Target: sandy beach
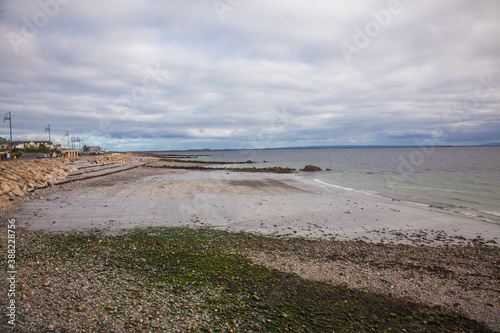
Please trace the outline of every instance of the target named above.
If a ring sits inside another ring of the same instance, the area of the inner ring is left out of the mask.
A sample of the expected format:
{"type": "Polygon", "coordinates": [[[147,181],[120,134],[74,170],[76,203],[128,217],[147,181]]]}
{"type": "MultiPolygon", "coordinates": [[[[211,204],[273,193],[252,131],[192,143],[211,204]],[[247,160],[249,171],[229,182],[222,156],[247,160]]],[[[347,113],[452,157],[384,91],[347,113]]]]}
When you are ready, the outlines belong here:
{"type": "MultiPolygon", "coordinates": [[[[85,157],[74,164],[80,169],[59,185],[32,193],[18,200],[13,208],[3,212],[4,217],[15,218],[17,226],[31,232],[71,233],[79,231],[109,235],[116,235],[135,228],[171,227],[209,228],[230,231],[242,231],[285,238],[291,236],[320,241],[296,250],[241,250],[243,254],[258,264],[297,274],[303,278],[401,298],[445,307],[462,313],[500,331],[500,295],[498,271],[494,271],[499,261],[500,225],[494,224],[425,206],[396,201],[386,198],[336,189],[313,180],[305,181],[294,174],[257,173],[155,168],[164,165],[175,165],[145,156],[135,163],[104,166],[89,165],[85,157]],[[344,253],[338,257],[331,253],[344,253]],[[328,242],[332,240],[350,242],[328,242]]],[[[40,295],[31,290],[33,307],[44,311],[48,297],[42,287],[40,295]]],[[[82,275],[74,276],[69,267],[51,267],[57,276],[67,271],[73,281],[95,273],[91,267],[82,275]]],[[[44,268],[33,265],[24,268],[24,274],[42,277],[44,268]]],[[[116,293],[107,289],[100,291],[102,297],[116,293]]]]}
{"type": "MultiPolygon", "coordinates": [[[[20,212],[15,215],[22,225],[33,230],[68,231],[81,231],[95,228],[112,232],[139,227],[166,226],[210,227],[231,231],[245,231],[273,235],[284,235],[337,240],[361,240],[369,242],[398,243],[437,246],[447,244],[471,244],[479,242],[497,246],[500,242],[500,225],[447,212],[437,208],[391,200],[387,198],[340,190],[315,181],[305,181],[292,174],[248,173],[217,171],[199,171],[151,168],[144,166],[107,176],[83,181],[76,187],[74,182],[60,186],[60,190],[44,200],[40,200],[24,203],[20,212]]],[[[87,167],[81,161],[80,169],[87,167]]]]}

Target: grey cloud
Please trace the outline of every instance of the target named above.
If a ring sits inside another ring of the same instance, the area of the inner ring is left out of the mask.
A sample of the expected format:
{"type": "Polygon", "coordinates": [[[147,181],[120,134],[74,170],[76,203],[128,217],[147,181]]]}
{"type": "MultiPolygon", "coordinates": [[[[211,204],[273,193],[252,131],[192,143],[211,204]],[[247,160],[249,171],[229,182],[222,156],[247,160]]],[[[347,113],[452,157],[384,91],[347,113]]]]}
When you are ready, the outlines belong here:
{"type": "MultiPolygon", "coordinates": [[[[24,119],[16,124],[14,139],[45,139],[44,126],[51,122],[55,137],[64,142],[64,132],[85,136],[89,143],[98,143],[109,149],[132,149],[234,148],[254,145],[274,147],[310,144],[407,144],[439,133],[451,143],[476,144],[498,141],[498,110],[500,103],[499,64],[500,6],[497,1],[460,2],[400,1],[400,10],[347,62],[340,46],[343,42],[353,44],[357,31],[377,22],[375,15],[387,10],[389,1],[350,4],[345,2],[244,1],[220,18],[211,1],[71,1],[59,7],[57,12],[29,38],[23,35],[26,17],[30,21],[41,9],[37,1],[4,1],[0,22],[0,69],[0,109],[12,111],[14,119],[24,119]],[[26,39],[16,53],[10,41],[13,32],[26,39]],[[493,75],[495,83],[477,90],[481,79],[493,75]],[[148,68],[157,69],[156,78],[148,68]]],[[[6,137],[7,129],[0,126],[0,136],[6,137]]]]}

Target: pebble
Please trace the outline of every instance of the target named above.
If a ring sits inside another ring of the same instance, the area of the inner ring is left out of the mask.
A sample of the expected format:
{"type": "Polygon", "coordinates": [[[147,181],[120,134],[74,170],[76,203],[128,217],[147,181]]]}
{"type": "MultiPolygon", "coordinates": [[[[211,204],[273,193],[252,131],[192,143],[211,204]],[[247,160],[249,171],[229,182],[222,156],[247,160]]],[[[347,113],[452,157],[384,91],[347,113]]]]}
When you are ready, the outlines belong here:
{"type": "Polygon", "coordinates": [[[273,248],[246,249],[241,252],[252,259],[254,263],[287,272],[293,272],[306,279],[328,283],[334,285],[343,285],[355,289],[397,297],[432,305],[437,305],[462,313],[468,317],[487,324],[493,330],[500,331],[500,278],[498,271],[500,260],[500,248],[480,245],[466,246],[425,246],[374,244],[353,241],[341,242],[322,240],[297,242],[297,246],[290,245],[273,248]]]}

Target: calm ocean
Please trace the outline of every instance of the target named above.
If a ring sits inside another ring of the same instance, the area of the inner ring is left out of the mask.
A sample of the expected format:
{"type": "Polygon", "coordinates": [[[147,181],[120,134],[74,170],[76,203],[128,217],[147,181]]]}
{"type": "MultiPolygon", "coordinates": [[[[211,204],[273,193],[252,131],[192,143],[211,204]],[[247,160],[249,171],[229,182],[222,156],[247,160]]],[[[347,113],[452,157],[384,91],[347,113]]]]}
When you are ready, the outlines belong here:
{"type": "Polygon", "coordinates": [[[211,155],[209,156],[198,156],[196,160],[217,161],[244,161],[251,160],[255,162],[252,166],[258,167],[281,166],[299,169],[308,164],[331,170],[314,173],[299,173],[298,177],[316,181],[337,188],[439,207],[500,224],[500,147],[418,147],[416,148],[333,148],[309,149],[237,150],[201,152],[181,152],[187,155],[211,155]]]}

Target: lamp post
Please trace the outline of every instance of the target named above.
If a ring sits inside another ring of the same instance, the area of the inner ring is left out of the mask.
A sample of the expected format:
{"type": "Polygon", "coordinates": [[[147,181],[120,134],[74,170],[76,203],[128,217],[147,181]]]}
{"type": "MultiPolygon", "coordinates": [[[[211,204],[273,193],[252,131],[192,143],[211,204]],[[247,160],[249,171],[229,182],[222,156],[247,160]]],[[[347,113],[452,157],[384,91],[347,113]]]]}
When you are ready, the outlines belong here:
{"type": "Polygon", "coordinates": [[[69,148],[67,148],[69,151],[70,147],[69,144],[69,140],[70,134],[69,136],[69,131],[66,131],[65,136],[66,137],[68,138],[68,143],[67,147],[69,148]]]}
{"type": "Polygon", "coordinates": [[[8,119],[9,122],[10,132],[10,159],[12,162],[12,132],[11,117],[11,113],[9,110],[4,116],[4,123],[6,123],[8,119]]]}
{"type": "Polygon", "coordinates": [[[51,141],[50,131],[52,129],[50,128],[50,124],[48,124],[45,128],[45,132],[47,132],[48,130],[49,134],[49,145],[51,141]]]}

